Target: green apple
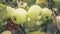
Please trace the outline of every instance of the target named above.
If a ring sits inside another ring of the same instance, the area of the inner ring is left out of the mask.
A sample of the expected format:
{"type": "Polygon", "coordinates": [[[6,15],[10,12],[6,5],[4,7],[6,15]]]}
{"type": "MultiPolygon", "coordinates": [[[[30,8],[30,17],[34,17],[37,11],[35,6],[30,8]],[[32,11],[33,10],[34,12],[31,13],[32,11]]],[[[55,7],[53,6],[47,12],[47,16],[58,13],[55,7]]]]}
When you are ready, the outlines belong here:
{"type": "Polygon", "coordinates": [[[57,16],[56,19],[60,24],[60,16],[57,16]]]}
{"type": "Polygon", "coordinates": [[[46,14],[44,15],[48,16],[51,16],[52,12],[51,10],[47,8],[43,8],[42,11],[42,15],[46,14]]]}
{"type": "Polygon", "coordinates": [[[36,31],[28,33],[29,34],[46,34],[44,32],[36,31]]]}
{"type": "Polygon", "coordinates": [[[35,5],[31,6],[28,10],[28,17],[33,20],[38,20],[39,15],[40,15],[42,10],[41,7],[37,5],[35,5]]]}
{"type": "Polygon", "coordinates": [[[7,6],[7,13],[8,17],[11,17],[12,16],[15,9],[11,7],[7,6]]]}
{"type": "Polygon", "coordinates": [[[21,8],[16,9],[13,13],[13,16],[11,17],[14,22],[14,23],[19,24],[24,24],[27,20],[27,11],[21,8]]]}
{"type": "Polygon", "coordinates": [[[10,31],[5,31],[0,34],[12,34],[12,32],[10,31]]]}
{"type": "Polygon", "coordinates": [[[52,18],[53,14],[52,16],[52,11],[51,10],[47,8],[43,8],[42,11],[41,16],[42,14],[42,21],[46,21],[52,18]]]}

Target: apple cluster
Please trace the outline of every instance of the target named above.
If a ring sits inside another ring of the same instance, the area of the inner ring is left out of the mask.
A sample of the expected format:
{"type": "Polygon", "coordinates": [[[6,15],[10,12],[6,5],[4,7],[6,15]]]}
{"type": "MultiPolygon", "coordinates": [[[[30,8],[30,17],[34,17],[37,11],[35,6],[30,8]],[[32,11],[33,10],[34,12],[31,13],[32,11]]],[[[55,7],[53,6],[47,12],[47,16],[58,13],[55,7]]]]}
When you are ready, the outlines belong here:
{"type": "MultiPolygon", "coordinates": [[[[54,16],[52,15],[52,11],[48,8],[41,8],[41,7],[37,5],[33,5],[27,10],[26,10],[22,8],[14,8],[7,6],[7,13],[8,17],[12,17],[11,18],[14,23],[19,25],[22,24],[24,25],[24,27],[31,29],[35,27],[35,26],[39,26],[40,27],[43,23],[47,23],[51,22],[51,24],[54,20],[54,16]]],[[[60,17],[57,17],[58,23],[59,21],[60,22],[59,20],[60,18],[60,17]]]]}

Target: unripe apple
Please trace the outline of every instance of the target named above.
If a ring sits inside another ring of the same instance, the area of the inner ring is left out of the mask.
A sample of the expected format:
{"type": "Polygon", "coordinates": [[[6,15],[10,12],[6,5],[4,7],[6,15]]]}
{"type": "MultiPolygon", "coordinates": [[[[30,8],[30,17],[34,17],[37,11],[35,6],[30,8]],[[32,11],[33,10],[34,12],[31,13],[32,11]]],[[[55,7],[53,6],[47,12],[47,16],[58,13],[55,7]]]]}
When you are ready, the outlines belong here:
{"type": "Polygon", "coordinates": [[[12,34],[12,32],[10,31],[5,31],[0,34],[12,34]]]}
{"type": "Polygon", "coordinates": [[[60,16],[57,16],[56,19],[60,24],[60,16]]]}
{"type": "Polygon", "coordinates": [[[30,19],[34,20],[38,20],[39,15],[41,14],[41,10],[42,10],[40,6],[36,5],[31,6],[28,10],[28,15],[30,19]]]}
{"type": "Polygon", "coordinates": [[[52,11],[51,10],[47,8],[43,8],[42,11],[41,16],[42,14],[42,21],[46,21],[52,18],[53,14],[52,16],[52,11]]]}
{"type": "Polygon", "coordinates": [[[19,24],[24,24],[27,20],[27,11],[21,8],[16,9],[13,13],[13,16],[11,17],[14,22],[14,23],[19,24]]]}
{"type": "Polygon", "coordinates": [[[48,16],[51,16],[52,12],[51,10],[47,8],[43,8],[42,11],[42,15],[46,14],[44,15],[48,16]]]}
{"type": "Polygon", "coordinates": [[[11,17],[12,16],[15,9],[11,7],[7,6],[7,13],[8,17],[11,17]]]}

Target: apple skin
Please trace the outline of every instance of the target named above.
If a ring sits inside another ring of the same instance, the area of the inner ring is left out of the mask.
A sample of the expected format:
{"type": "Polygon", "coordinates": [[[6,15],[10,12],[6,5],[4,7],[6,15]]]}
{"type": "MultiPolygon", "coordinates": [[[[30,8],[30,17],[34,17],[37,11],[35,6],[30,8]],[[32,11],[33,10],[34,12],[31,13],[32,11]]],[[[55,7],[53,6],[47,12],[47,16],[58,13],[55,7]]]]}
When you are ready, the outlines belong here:
{"type": "Polygon", "coordinates": [[[13,33],[9,31],[5,31],[0,34],[11,34],[13,33]]]}
{"type": "Polygon", "coordinates": [[[20,24],[24,24],[27,20],[27,11],[21,8],[16,9],[13,13],[13,16],[10,18],[15,22],[13,23],[20,24]]]}
{"type": "Polygon", "coordinates": [[[33,20],[38,20],[39,15],[40,15],[42,10],[40,6],[36,5],[32,5],[28,10],[28,17],[33,20]]]}

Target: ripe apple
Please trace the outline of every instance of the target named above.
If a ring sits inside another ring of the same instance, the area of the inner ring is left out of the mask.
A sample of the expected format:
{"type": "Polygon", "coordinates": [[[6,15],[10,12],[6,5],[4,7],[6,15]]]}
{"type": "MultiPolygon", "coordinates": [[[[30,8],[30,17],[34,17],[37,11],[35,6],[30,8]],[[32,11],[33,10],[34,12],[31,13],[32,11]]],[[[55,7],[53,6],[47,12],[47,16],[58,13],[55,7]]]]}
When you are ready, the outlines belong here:
{"type": "Polygon", "coordinates": [[[27,11],[21,8],[16,9],[13,13],[13,16],[11,17],[14,22],[14,23],[19,24],[24,24],[27,20],[27,11]]]}
{"type": "Polygon", "coordinates": [[[38,20],[39,15],[40,15],[42,10],[40,6],[36,5],[31,6],[28,10],[28,15],[30,19],[34,20],[38,20]]]}
{"type": "Polygon", "coordinates": [[[12,16],[15,9],[11,7],[7,6],[7,13],[8,17],[11,17],[12,16]]]}
{"type": "Polygon", "coordinates": [[[0,34],[12,34],[12,32],[10,31],[5,31],[0,34]]]}

